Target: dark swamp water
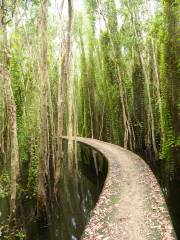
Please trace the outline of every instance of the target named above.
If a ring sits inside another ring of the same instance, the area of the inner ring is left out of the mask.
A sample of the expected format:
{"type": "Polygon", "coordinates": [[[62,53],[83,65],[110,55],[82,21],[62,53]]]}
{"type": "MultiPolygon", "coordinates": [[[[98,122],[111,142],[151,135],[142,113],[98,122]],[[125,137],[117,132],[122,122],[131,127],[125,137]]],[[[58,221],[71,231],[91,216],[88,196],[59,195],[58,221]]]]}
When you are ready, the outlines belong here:
{"type": "MultiPolygon", "coordinates": [[[[64,141],[63,146],[64,150],[62,170],[63,174],[59,188],[59,197],[51,203],[48,209],[48,217],[43,220],[37,219],[36,214],[36,199],[30,200],[24,198],[18,202],[18,225],[15,239],[19,240],[23,239],[30,240],[79,240],[90,217],[90,212],[94,207],[102,190],[107,173],[107,168],[108,168],[106,159],[99,153],[83,144],[76,144],[76,155],[75,152],[69,156],[67,149],[67,141],[64,141]],[[76,167],[73,166],[73,170],[70,174],[67,162],[68,162],[68,157],[73,159],[76,163],[76,167]]],[[[8,230],[7,223],[9,208],[8,203],[8,199],[3,199],[0,203],[0,227],[4,225],[0,238],[4,240],[8,239],[6,231],[8,230]]]]}
{"type": "MultiPolygon", "coordinates": [[[[24,197],[18,201],[18,214],[17,228],[15,240],[79,240],[90,217],[90,212],[94,207],[102,190],[107,173],[107,169],[108,167],[106,159],[99,153],[83,144],[77,144],[76,149],[73,154],[69,155],[67,149],[67,141],[64,141],[63,146],[64,151],[62,169],[62,178],[59,187],[59,198],[50,203],[48,210],[48,217],[43,220],[38,219],[36,215],[36,198],[29,200],[28,198],[24,197]],[[68,161],[69,157],[74,162],[76,162],[76,167],[73,166],[73,171],[69,174],[68,161]]],[[[180,239],[180,179],[176,178],[170,181],[166,174],[164,163],[162,162],[155,167],[146,159],[150,159],[150,158],[141,153],[138,154],[148,161],[147,162],[154,172],[160,183],[161,187],[166,199],[171,216],[174,227],[177,235],[177,239],[180,239]]],[[[8,237],[8,226],[9,200],[5,198],[0,201],[0,239],[5,240],[9,239],[8,237]]]]}

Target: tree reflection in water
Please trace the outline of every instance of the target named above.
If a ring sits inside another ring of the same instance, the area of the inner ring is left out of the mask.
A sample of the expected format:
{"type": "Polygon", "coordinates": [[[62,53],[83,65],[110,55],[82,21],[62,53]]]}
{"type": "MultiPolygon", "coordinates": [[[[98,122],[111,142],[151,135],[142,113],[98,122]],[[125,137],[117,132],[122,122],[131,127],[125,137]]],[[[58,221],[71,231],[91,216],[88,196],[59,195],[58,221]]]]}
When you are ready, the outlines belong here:
{"type": "MultiPolygon", "coordinates": [[[[57,198],[53,202],[49,202],[48,211],[48,216],[42,220],[36,219],[36,199],[31,200],[27,199],[20,199],[18,205],[20,206],[18,223],[18,227],[23,229],[26,233],[26,239],[29,240],[57,240],[61,239],[66,240],[75,240],[80,239],[81,236],[90,216],[90,212],[94,207],[97,201],[105,180],[107,173],[107,161],[101,154],[83,144],[76,143],[73,141],[69,142],[66,140],[63,141],[63,159],[61,169],[61,180],[59,186],[59,193],[57,198]]],[[[4,220],[0,215],[0,220],[6,222],[8,217],[3,215],[4,220]]],[[[0,203],[0,212],[1,210],[1,206],[5,206],[0,203]]]]}

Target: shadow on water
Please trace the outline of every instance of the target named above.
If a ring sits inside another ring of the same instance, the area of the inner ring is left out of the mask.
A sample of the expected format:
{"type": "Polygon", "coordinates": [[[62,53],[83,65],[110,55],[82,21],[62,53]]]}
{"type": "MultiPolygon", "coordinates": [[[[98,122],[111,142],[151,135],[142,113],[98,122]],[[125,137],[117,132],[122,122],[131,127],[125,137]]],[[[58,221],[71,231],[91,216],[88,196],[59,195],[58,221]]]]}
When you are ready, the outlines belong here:
{"type": "MultiPolygon", "coordinates": [[[[18,219],[19,229],[22,227],[26,233],[26,240],[79,240],[90,217],[91,211],[94,207],[102,190],[107,173],[107,168],[108,168],[106,159],[99,153],[83,144],[76,144],[76,151],[70,152],[68,150],[68,146],[67,141],[63,141],[63,160],[61,172],[61,180],[59,186],[59,197],[51,203],[48,210],[49,214],[45,221],[36,219],[36,199],[32,200],[24,198],[19,201],[19,221],[18,219]],[[70,158],[71,163],[68,162],[70,158]]],[[[9,208],[5,204],[9,201],[0,201],[0,210],[9,208]]],[[[7,215],[8,210],[0,216],[0,221],[4,220],[6,223],[8,214],[7,215]]],[[[17,237],[16,239],[22,239],[17,237]]]]}

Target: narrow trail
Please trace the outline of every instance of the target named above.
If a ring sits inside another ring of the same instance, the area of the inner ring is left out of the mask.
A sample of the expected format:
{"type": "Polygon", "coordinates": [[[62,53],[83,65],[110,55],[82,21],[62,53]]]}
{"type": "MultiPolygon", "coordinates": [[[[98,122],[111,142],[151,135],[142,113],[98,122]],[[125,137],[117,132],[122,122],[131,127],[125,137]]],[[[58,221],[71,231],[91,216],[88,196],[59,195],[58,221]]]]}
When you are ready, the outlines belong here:
{"type": "Polygon", "coordinates": [[[104,187],[104,188],[97,204],[92,214],[92,216],[86,228],[82,239],[87,240],[95,240],[101,239],[106,240],[110,239],[135,240],[159,240],[157,239],[167,240],[176,239],[170,218],[164,198],[159,185],[154,175],[146,163],[140,157],[133,153],[116,145],[103,142],[98,140],[82,138],[77,137],[76,141],[90,146],[102,153],[108,159],[108,173],[104,187]]]}

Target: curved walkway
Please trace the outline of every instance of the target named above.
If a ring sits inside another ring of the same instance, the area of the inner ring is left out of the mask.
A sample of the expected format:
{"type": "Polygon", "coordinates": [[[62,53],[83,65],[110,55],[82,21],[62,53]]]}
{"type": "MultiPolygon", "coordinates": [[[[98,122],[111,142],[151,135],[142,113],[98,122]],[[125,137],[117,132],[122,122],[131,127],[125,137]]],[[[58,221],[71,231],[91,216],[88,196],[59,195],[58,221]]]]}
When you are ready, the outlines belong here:
{"type": "Polygon", "coordinates": [[[103,154],[107,158],[109,166],[108,169],[108,173],[104,187],[96,206],[92,213],[92,216],[86,228],[82,240],[97,240],[101,239],[106,240],[166,240],[176,239],[167,208],[164,198],[159,185],[154,175],[144,160],[135,154],[116,145],[111,144],[92,139],[81,138],[77,137],[75,141],[91,146],[103,154]]]}

